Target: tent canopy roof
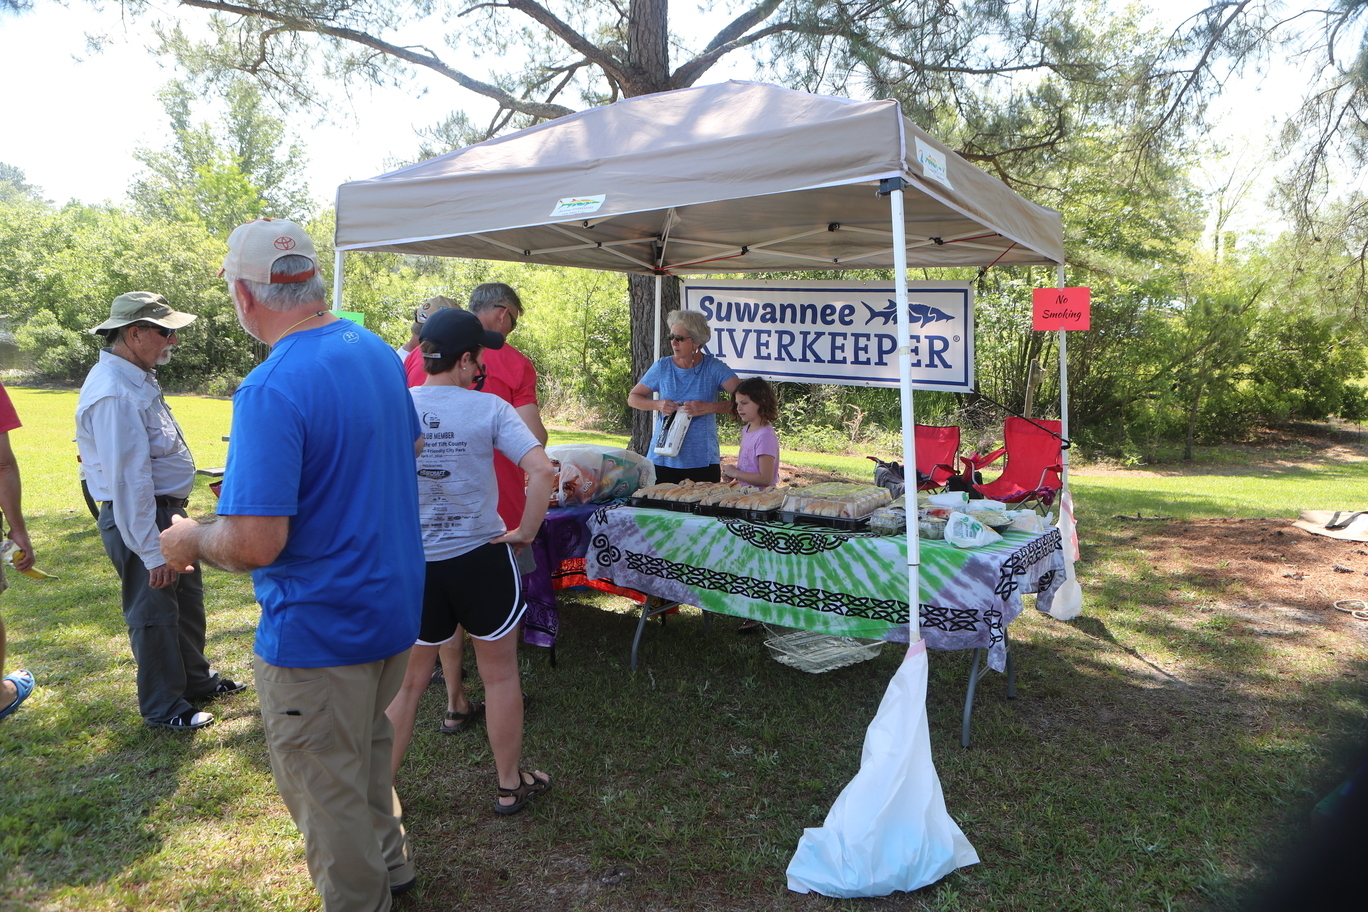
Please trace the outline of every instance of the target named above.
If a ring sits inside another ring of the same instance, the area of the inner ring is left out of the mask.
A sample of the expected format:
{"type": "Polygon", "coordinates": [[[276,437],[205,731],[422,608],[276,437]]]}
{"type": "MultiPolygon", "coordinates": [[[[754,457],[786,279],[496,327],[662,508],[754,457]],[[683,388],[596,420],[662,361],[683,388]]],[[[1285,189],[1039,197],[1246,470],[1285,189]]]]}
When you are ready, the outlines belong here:
{"type": "Polygon", "coordinates": [[[1063,263],[1062,223],[1058,213],[1027,201],[904,119],[895,101],[860,101],[813,95],[764,84],[731,82],[633,98],[578,113],[369,179],[342,184],[337,194],[337,250],[372,250],[586,267],[624,272],[681,274],[883,268],[893,266],[889,202],[876,194],[881,179],[904,178],[908,261],[913,267],[1063,263]],[[565,211],[568,200],[587,200],[592,211],[565,211]],[[944,163],[943,173],[919,162],[928,153],[944,163]]]}

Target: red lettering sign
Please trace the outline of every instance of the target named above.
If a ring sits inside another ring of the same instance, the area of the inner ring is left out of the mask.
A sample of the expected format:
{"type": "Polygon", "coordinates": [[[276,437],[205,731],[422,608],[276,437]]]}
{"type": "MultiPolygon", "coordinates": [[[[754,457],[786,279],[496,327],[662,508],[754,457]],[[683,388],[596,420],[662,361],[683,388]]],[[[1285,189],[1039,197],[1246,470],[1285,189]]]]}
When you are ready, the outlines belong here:
{"type": "Polygon", "coordinates": [[[1084,287],[1066,288],[1038,288],[1033,290],[1033,329],[1039,331],[1064,330],[1090,330],[1090,288],[1084,287]]]}

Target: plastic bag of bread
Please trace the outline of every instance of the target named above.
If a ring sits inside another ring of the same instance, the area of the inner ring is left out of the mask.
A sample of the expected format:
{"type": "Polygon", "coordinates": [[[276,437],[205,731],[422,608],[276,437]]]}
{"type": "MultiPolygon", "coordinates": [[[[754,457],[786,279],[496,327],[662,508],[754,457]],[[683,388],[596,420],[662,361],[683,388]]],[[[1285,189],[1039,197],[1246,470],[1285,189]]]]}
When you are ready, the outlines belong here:
{"type": "Polygon", "coordinates": [[[593,468],[572,459],[563,459],[559,480],[558,490],[561,506],[589,503],[598,485],[597,465],[593,468]]]}
{"type": "Polygon", "coordinates": [[[562,464],[561,481],[557,488],[560,505],[601,502],[629,496],[641,488],[653,485],[655,480],[655,468],[652,462],[637,454],[622,448],[587,444],[563,444],[546,448],[547,457],[562,464]]]}
{"type": "Polygon", "coordinates": [[[548,507],[557,507],[561,505],[560,494],[560,483],[561,463],[556,458],[551,460],[554,473],[554,482],[549,499],[548,507]]]}

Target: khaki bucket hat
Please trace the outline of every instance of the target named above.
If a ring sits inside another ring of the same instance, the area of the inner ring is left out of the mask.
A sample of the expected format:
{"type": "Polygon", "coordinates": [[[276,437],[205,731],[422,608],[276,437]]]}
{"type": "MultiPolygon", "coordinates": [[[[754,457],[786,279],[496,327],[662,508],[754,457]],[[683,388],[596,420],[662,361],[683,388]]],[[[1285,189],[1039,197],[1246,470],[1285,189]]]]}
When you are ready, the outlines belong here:
{"type": "Polygon", "coordinates": [[[100,334],[138,322],[144,322],[168,329],[177,330],[186,326],[195,320],[197,316],[173,310],[162,295],[150,292],[138,291],[123,294],[115,298],[111,304],[109,318],[89,331],[93,334],[100,334]]]}

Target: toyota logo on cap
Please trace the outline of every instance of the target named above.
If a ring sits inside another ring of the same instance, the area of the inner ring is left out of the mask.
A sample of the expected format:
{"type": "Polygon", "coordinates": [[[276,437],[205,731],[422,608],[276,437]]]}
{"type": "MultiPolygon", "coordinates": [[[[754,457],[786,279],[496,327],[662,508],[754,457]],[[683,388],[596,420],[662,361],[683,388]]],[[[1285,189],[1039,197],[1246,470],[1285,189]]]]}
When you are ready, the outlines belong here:
{"type": "Polygon", "coordinates": [[[291,250],[295,248],[296,244],[295,240],[287,236],[280,236],[274,242],[274,248],[281,250],[291,250]]]}

